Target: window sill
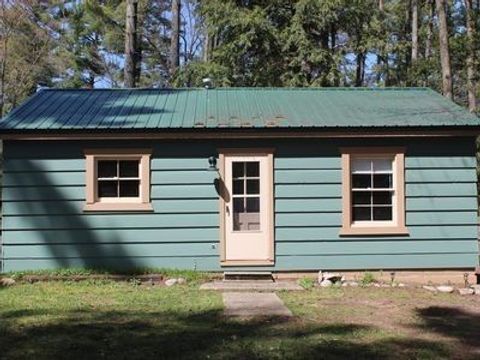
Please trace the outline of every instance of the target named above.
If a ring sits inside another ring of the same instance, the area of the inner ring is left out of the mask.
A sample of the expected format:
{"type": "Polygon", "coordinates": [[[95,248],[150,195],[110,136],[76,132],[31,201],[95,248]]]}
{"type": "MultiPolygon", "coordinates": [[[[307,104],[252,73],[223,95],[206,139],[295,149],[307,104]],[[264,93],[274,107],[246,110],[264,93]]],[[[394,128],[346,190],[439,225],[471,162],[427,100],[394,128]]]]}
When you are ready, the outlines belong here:
{"type": "Polygon", "coordinates": [[[407,228],[402,226],[396,227],[388,227],[380,226],[378,227],[359,227],[341,228],[339,235],[342,236],[347,236],[368,235],[409,235],[409,232],[407,228]]]}
{"type": "Polygon", "coordinates": [[[99,202],[92,204],[85,204],[83,211],[86,212],[96,212],[100,211],[111,212],[152,212],[153,210],[151,203],[103,203],[99,202]]]}

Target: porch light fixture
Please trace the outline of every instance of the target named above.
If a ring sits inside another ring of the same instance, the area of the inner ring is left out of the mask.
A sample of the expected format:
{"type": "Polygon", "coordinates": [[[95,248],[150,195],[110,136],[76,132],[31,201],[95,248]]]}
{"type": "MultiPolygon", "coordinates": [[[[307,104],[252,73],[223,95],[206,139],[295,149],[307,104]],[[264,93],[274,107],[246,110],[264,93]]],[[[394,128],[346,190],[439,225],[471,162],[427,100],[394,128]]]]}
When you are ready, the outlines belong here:
{"type": "Polygon", "coordinates": [[[214,171],[218,173],[217,162],[217,160],[215,156],[211,156],[208,158],[209,168],[208,166],[208,171],[214,171]]]}

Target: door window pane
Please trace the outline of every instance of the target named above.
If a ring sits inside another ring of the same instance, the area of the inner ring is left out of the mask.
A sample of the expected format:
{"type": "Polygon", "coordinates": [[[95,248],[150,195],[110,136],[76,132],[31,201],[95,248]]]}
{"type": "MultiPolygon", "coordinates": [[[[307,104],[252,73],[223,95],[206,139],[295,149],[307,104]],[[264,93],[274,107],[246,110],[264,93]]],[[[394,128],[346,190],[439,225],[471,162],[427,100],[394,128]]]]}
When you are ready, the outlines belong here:
{"type": "Polygon", "coordinates": [[[247,194],[259,194],[260,190],[260,180],[256,180],[256,179],[254,180],[247,180],[247,194]]]}
{"type": "Polygon", "coordinates": [[[259,162],[247,162],[246,165],[246,173],[247,177],[259,177],[259,162]]]}
{"type": "Polygon", "coordinates": [[[233,162],[232,165],[232,176],[235,178],[243,177],[244,175],[244,162],[233,162]]]}
{"type": "Polygon", "coordinates": [[[246,199],[247,207],[246,211],[249,213],[259,213],[260,209],[260,198],[258,197],[251,197],[246,199]]]}
{"type": "Polygon", "coordinates": [[[233,194],[236,195],[240,194],[244,194],[244,180],[233,180],[233,194]]]}
{"type": "Polygon", "coordinates": [[[232,216],[233,222],[233,231],[251,231],[260,230],[260,196],[251,196],[260,194],[260,163],[257,161],[249,161],[247,162],[232,162],[232,190],[233,212],[232,216]]]}

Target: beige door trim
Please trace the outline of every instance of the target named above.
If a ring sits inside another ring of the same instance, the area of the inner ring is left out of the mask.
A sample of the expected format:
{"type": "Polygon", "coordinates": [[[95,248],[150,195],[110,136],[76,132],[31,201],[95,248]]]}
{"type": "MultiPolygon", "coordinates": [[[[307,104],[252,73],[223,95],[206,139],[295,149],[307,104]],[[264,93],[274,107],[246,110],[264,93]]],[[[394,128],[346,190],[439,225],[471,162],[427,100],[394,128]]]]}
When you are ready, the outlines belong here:
{"type": "Polygon", "coordinates": [[[220,254],[220,262],[221,266],[252,266],[273,265],[275,261],[274,252],[274,169],[273,160],[274,148],[218,148],[219,158],[219,182],[218,186],[219,196],[219,220],[220,242],[219,246],[220,254]],[[225,210],[226,204],[229,200],[229,196],[228,189],[225,183],[225,159],[226,155],[237,156],[248,155],[246,156],[259,155],[267,156],[267,164],[271,196],[267,206],[268,216],[268,226],[269,258],[264,261],[252,260],[238,261],[226,260],[226,231],[225,210]]]}

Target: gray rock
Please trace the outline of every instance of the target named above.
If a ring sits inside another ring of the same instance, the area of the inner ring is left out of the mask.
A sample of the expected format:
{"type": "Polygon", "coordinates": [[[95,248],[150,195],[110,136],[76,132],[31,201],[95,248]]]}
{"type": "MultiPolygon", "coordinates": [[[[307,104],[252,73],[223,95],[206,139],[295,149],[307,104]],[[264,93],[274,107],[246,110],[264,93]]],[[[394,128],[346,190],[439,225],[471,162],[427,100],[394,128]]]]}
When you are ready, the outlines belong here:
{"type": "Polygon", "coordinates": [[[348,283],[347,281],[348,286],[354,287],[358,287],[359,286],[358,282],[353,281],[349,281],[348,283]]]}
{"type": "Polygon", "coordinates": [[[177,283],[181,285],[183,284],[187,284],[185,283],[187,282],[185,278],[181,278],[181,277],[177,279],[177,283]]]}
{"type": "Polygon", "coordinates": [[[168,279],[165,281],[165,285],[169,287],[174,285],[178,283],[178,280],[173,278],[174,279],[168,279]]]}
{"type": "Polygon", "coordinates": [[[458,291],[459,294],[462,295],[470,295],[474,294],[474,290],[470,288],[459,288],[458,291]]]}
{"type": "Polygon", "coordinates": [[[325,272],[327,273],[323,273],[322,280],[328,280],[332,282],[334,282],[341,281],[342,277],[343,276],[339,273],[331,273],[325,272]]]}
{"type": "Polygon", "coordinates": [[[454,292],[454,288],[452,286],[444,285],[440,285],[442,286],[437,286],[436,288],[439,292],[446,293],[450,293],[454,292]]]}
{"type": "Polygon", "coordinates": [[[422,285],[422,288],[428,291],[435,292],[437,292],[437,288],[433,287],[435,286],[424,285],[423,287],[422,285]]]}
{"type": "Polygon", "coordinates": [[[333,282],[329,280],[323,280],[320,284],[321,287],[331,287],[333,284],[333,282]]]}
{"type": "Polygon", "coordinates": [[[475,295],[480,295],[480,284],[475,284],[477,285],[472,285],[471,287],[474,291],[475,295]]]}
{"type": "Polygon", "coordinates": [[[15,285],[15,280],[11,278],[1,278],[0,281],[0,286],[5,287],[11,286],[15,285]]]}
{"type": "Polygon", "coordinates": [[[401,287],[405,287],[407,286],[403,283],[400,283],[396,286],[401,287]]]}
{"type": "Polygon", "coordinates": [[[318,273],[318,275],[317,280],[319,284],[321,283],[323,279],[323,275],[321,269],[318,273]]]}

